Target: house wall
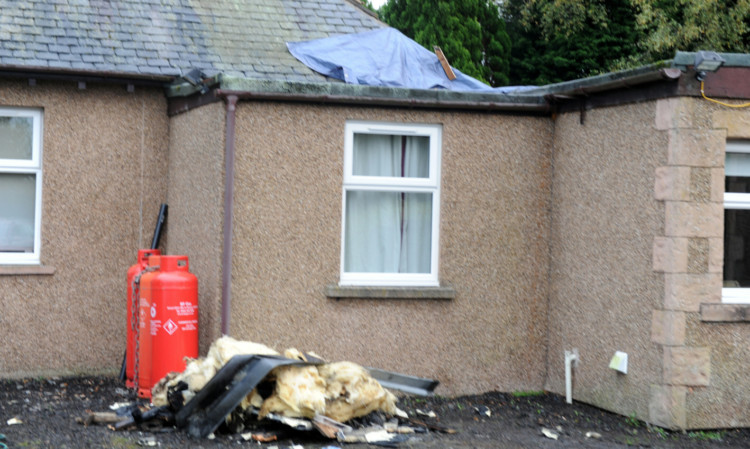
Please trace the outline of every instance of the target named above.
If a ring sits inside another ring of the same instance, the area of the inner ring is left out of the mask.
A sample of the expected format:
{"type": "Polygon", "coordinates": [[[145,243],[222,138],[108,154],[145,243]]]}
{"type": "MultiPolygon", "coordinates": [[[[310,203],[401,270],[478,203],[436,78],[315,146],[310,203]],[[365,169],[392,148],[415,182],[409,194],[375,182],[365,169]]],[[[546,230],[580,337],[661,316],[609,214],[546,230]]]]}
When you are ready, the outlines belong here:
{"type": "Polygon", "coordinates": [[[654,266],[665,278],[664,312],[655,312],[653,338],[663,346],[664,367],[662,385],[655,387],[651,407],[651,418],[655,422],[673,427],[694,428],[750,427],[750,384],[746,370],[750,363],[750,329],[748,322],[747,306],[721,304],[724,233],[723,223],[724,161],[727,139],[750,139],[750,111],[746,109],[732,109],[696,98],[673,98],[657,101],[656,127],[668,138],[668,159],[663,167],[659,168],[655,190],[657,197],[666,205],[664,235],[654,241],[654,266]]]}
{"type": "Polygon", "coordinates": [[[588,110],[583,118],[578,112],[561,114],[556,119],[554,139],[550,287],[548,374],[546,389],[565,395],[565,351],[579,350],[579,360],[573,375],[573,398],[625,415],[635,414],[639,419],[648,419],[652,384],[661,384],[663,355],[661,346],[652,341],[652,319],[655,310],[664,310],[664,277],[653,270],[652,256],[655,236],[663,235],[665,205],[654,197],[656,170],[667,162],[667,136],[655,130],[655,102],[621,106],[588,110]],[[629,354],[628,374],[621,374],[607,367],[616,350],[629,354]]]}
{"type": "Polygon", "coordinates": [[[168,254],[189,256],[190,271],[198,277],[199,297],[199,331],[200,353],[205,354],[210,343],[220,336],[221,316],[221,263],[223,239],[223,224],[225,113],[223,103],[214,103],[170,118],[169,169],[169,231],[168,254]]]}
{"type": "Polygon", "coordinates": [[[579,349],[580,361],[574,372],[574,398],[625,415],[631,415],[667,428],[690,429],[750,426],[747,368],[750,364],[750,333],[745,312],[734,306],[721,304],[723,229],[724,156],[726,139],[750,138],[750,111],[726,108],[695,98],[672,98],[645,103],[587,111],[583,126],[578,113],[564,114],[557,119],[555,134],[550,286],[549,367],[547,389],[564,394],[564,350],[579,349]],[[607,367],[616,350],[629,353],[628,374],[622,375],[607,367]]]}
{"type": "Polygon", "coordinates": [[[125,346],[126,318],[126,270],[136,261],[137,249],[150,245],[160,203],[166,201],[166,178],[168,125],[164,95],[160,89],[137,88],[129,94],[124,87],[89,84],[83,90],[74,82],[38,81],[36,86],[29,86],[27,81],[0,79],[0,106],[43,107],[43,137],[42,150],[43,186],[41,240],[42,268],[0,266],[0,369],[0,376],[19,376],[106,371],[119,372],[125,346]],[[19,275],[21,271],[36,273],[19,275]]]}
{"type": "Polygon", "coordinates": [[[331,360],[351,360],[361,364],[441,380],[441,394],[471,393],[492,390],[540,390],[543,386],[545,372],[548,256],[550,172],[552,124],[548,118],[465,112],[440,112],[263,102],[240,102],[237,111],[237,148],[233,264],[231,336],[264,343],[278,349],[293,347],[317,353],[331,360]],[[442,156],[440,254],[440,282],[453,287],[457,296],[453,300],[357,299],[333,299],[325,297],[325,286],[338,283],[340,261],[344,128],[347,119],[442,124],[442,156]]]}

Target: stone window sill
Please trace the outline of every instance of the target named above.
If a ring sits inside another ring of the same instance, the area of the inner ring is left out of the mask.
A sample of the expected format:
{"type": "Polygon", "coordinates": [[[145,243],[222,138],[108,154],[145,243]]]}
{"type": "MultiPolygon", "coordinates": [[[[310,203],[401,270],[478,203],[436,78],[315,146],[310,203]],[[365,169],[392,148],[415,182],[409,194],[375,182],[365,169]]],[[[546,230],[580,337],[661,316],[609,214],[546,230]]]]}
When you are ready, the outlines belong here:
{"type": "Polygon", "coordinates": [[[706,322],[733,323],[746,322],[750,322],[750,304],[728,304],[713,303],[709,304],[701,304],[700,311],[701,321],[706,322]]]}
{"type": "Polygon", "coordinates": [[[0,276],[34,275],[50,275],[55,274],[56,268],[52,266],[22,265],[8,265],[6,266],[0,266],[0,276]]]}
{"type": "Polygon", "coordinates": [[[325,294],[328,298],[337,299],[416,299],[439,300],[451,300],[455,298],[456,292],[452,287],[443,286],[437,287],[380,287],[358,286],[350,286],[328,285],[325,290],[325,294]]]}

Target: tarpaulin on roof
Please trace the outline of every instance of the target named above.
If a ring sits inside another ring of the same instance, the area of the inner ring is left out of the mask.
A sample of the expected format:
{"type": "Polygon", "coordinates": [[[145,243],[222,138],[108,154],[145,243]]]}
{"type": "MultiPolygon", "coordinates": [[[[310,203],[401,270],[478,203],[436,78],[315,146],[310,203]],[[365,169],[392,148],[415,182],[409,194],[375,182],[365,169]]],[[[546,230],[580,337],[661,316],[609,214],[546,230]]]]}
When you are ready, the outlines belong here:
{"type": "Polygon", "coordinates": [[[343,35],[308,41],[286,43],[291,54],[311,69],[324,75],[352,84],[423,89],[439,88],[460,91],[485,91],[506,92],[519,89],[515,87],[493,88],[454,69],[457,79],[450,81],[435,54],[393,28],[384,28],[376,30],[354,34],[343,35]]]}

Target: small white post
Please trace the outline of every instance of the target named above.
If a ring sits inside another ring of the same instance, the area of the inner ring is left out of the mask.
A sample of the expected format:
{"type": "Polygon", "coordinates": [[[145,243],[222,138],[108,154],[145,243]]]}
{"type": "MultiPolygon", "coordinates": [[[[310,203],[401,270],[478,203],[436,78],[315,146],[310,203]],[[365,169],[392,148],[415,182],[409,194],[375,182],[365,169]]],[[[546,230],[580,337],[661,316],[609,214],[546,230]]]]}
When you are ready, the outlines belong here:
{"type": "Polygon", "coordinates": [[[572,404],[572,370],[573,366],[577,365],[578,359],[578,351],[575,347],[572,351],[564,351],[565,359],[565,377],[566,397],[566,401],[568,404],[572,404]]]}

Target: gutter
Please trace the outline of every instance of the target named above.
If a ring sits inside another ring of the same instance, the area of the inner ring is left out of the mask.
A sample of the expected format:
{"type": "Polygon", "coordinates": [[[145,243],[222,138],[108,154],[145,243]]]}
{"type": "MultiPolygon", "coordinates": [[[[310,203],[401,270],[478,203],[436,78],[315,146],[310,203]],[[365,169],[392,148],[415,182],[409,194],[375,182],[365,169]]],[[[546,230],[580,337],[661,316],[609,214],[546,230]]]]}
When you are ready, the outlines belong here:
{"type": "Polygon", "coordinates": [[[419,99],[407,97],[367,96],[332,94],[281,92],[251,91],[241,90],[219,89],[214,93],[220,97],[235,96],[239,99],[246,100],[259,100],[282,101],[310,103],[337,104],[421,108],[457,109],[466,110],[511,111],[550,113],[551,109],[549,104],[542,102],[518,102],[484,101],[435,99],[419,99]]]}
{"type": "Polygon", "coordinates": [[[573,98],[577,96],[586,95],[623,88],[632,88],[643,84],[661,81],[673,81],[679,79],[683,73],[679,68],[665,67],[666,61],[639,68],[612,73],[549,85],[523,92],[523,95],[537,96],[541,95],[548,98],[563,99],[573,98]]]}
{"type": "Polygon", "coordinates": [[[0,65],[0,77],[37,79],[91,82],[121,84],[131,84],[145,86],[163,87],[168,84],[174,81],[180,75],[165,75],[131,74],[123,72],[113,71],[104,71],[58,68],[36,66],[0,65]]]}

